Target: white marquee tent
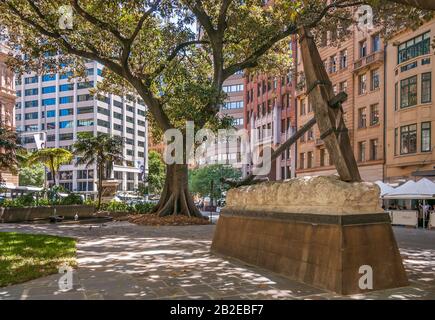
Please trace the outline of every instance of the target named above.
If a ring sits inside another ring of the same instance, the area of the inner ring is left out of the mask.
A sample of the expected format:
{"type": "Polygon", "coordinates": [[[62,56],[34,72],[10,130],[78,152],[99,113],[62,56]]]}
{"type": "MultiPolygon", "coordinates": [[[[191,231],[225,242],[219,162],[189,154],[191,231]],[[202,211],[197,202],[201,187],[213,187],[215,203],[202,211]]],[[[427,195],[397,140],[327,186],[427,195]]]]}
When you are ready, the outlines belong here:
{"type": "Polygon", "coordinates": [[[394,188],[387,184],[381,181],[376,181],[375,184],[376,184],[380,187],[381,191],[381,197],[382,197],[387,194],[395,190],[394,189],[394,188]]]}
{"type": "Polygon", "coordinates": [[[435,199],[435,184],[429,180],[424,178],[416,183],[413,181],[409,181],[402,185],[394,189],[393,191],[389,192],[382,197],[385,199],[404,199],[402,200],[411,199],[420,200],[427,199],[435,199]]]}

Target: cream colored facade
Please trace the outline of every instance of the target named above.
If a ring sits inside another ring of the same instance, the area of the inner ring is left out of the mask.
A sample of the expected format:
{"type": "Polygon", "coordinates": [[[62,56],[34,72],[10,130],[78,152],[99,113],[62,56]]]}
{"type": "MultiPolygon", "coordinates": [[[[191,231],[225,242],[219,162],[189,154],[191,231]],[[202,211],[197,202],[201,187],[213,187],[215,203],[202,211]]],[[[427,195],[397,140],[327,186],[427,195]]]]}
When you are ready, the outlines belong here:
{"type": "Polygon", "coordinates": [[[386,181],[393,182],[399,182],[406,180],[427,177],[433,180],[435,176],[435,156],[433,148],[434,136],[433,132],[435,117],[435,111],[433,107],[433,100],[434,84],[432,79],[435,69],[435,64],[432,46],[432,40],[435,36],[435,20],[425,24],[416,31],[403,31],[390,40],[386,50],[387,54],[386,71],[387,80],[386,95],[386,137],[387,141],[386,150],[386,181]]]}
{"type": "MultiPolygon", "coordinates": [[[[14,73],[7,67],[6,62],[8,55],[8,51],[6,47],[0,43],[0,121],[5,125],[11,128],[15,128],[15,115],[14,108],[16,96],[15,95],[15,88],[14,73]]],[[[2,177],[7,183],[11,183],[18,186],[18,177],[2,170],[2,177]]]]}
{"type": "MultiPolygon", "coordinates": [[[[319,47],[319,51],[336,93],[343,91],[348,94],[348,99],[343,104],[345,122],[348,129],[354,154],[357,161],[362,178],[367,181],[383,180],[383,166],[384,162],[383,145],[383,139],[384,73],[383,63],[384,59],[384,47],[381,39],[376,31],[362,31],[355,29],[352,36],[337,45],[330,45],[331,39],[327,41],[326,45],[319,47]]],[[[318,175],[327,175],[336,173],[316,125],[314,129],[297,142],[297,176],[318,175]]],[[[308,120],[314,117],[313,108],[305,94],[306,86],[298,86],[297,95],[297,124],[298,128],[302,127],[308,120]]],[[[302,58],[298,58],[298,73],[303,72],[302,58]]],[[[303,83],[303,73],[299,77],[298,83],[303,83]]]]}

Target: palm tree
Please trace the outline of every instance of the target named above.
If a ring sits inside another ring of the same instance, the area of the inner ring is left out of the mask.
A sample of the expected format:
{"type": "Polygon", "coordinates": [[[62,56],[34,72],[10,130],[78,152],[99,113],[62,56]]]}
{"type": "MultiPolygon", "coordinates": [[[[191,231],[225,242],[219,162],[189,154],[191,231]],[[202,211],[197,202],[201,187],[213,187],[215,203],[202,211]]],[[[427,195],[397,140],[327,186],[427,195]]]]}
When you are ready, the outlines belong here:
{"type": "Polygon", "coordinates": [[[76,165],[84,165],[88,167],[96,164],[98,173],[98,197],[97,210],[99,210],[101,205],[102,191],[103,191],[102,184],[103,180],[110,178],[113,166],[113,163],[123,160],[123,146],[124,142],[122,138],[118,136],[111,136],[107,134],[100,134],[97,136],[82,134],[84,135],[79,136],[77,142],[75,142],[73,146],[74,150],[74,154],[78,157],[76,165]]]}
{"type": "Polygon", "coordinates": [[[73,154],[69,151],[65,149],[61,148],[47,148],[45,149],[41,149],[33,153],[29,156],[28,160],[29,166],[38,163],[43,163],[50,171],[53,177],[54,185],[58,186],[58,180],[56,179],[59,169],[61,165],[70,163],[73,158],[73,154]]]}
{"type": "Polygon", "coordinates": [[[17,151],[21,148],[17,144],[17,136],[15,132],[8,128],[1,121],[0,124],[0,182],[1,180],[1,172],[4,170],[9,171],[15,173],[17,170],[18,163],[17,156],[17,151]]]}

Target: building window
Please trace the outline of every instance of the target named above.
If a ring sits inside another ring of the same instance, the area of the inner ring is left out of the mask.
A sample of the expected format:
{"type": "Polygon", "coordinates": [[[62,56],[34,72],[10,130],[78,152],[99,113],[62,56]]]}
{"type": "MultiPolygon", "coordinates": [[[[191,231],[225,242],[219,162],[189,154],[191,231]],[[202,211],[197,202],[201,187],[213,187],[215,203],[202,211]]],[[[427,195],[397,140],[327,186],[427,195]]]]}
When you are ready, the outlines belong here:
{"type": "Polygon", "coordinates": [[[339,88],[340,92],[344,92],[347,93],[347,81],[344,81],[339,83],[339,88]]]}
{"type": "Polygon", "coordinates": [[[109,128],[110,126],[109,122],[99,119],[97,119],[97,125],[102,127],[109,128]]]}
{"type": "Polygon", "coordinates": [[[81,120],[77,120],[77,127],[93,126],[94,124],[94,120],[92,119],[83,119],[81,120]]]}
{"type": "Polygon", "coordinates": [[[421,87],[422,85],[421,94],[421,103],[427,103],[431,102],[431,72],[427,72],[429,73],[423,73],[421,76],[421,87]]]}
{"type": "Polygon", "coordinates": [[[81,114],[92,113],[94,112],[94,107],[92,106],[88,106],[90,107],[83,107],[77,108],[77,114],[81,114]]]}
{"type": "Polygon", "coordinates": [[[232,102],[225,102],[223,106],[223,109],[229,110],[232,109],[242,109],[243,107],[243,101],[234,101],[232,102]]]}
{"type": "Polygon", "coordinates": [[[59,110],[59,116],[64,116],[73,115],[74,113],[74,112],[73,108],[68,108],[70,109],[63,109],[59,110]]]}
{"type": "Polygon", "coordinates": [[[358,109],[358,128],[366,128],[367,124],[366,113],[366,109],[365,107],[363,108],[358,109]]]}
{"type": "Polygon", "coordinates": [[[38,83],[38,76],[34,76],[32,77],[28,77],[24,79],[25,84],[29,84],[38,83]]]}
{"type": "Polygon", "coordinates": [[[314,157],[313,152],[308,152],[307,155],[307,168],[311,168],[313,167],[314,157]]]}
{"type": "MultiPolygon", "coordinates": [[[[94,97],[89,94],[85,94],[81,95],[77,95],[77,102],[89,101],[93,99],[93,98],[94,97]]],[[[103,102],[105,102],[104,100],[103,102]]]]}
{"type": "Polygon", "coordinates": [[[71,128],[73,127],[73,122],[71,121],[63,121],[59,122],[59,127],[60,129],[71,128]]]}
{"type": "Polygon", "coordinates": [[[380,34],[377,34],[372,36],[372,52],[376,52],[380,51],[381,47],[380,34]]]}
{"type": "Polygon", "coordinates": [[[94,86],[94,82],[92,81],[85,81],[87,82],[83,82],[77,83],[77,87],[78,91],[79,89],[83,89],[92,88],[94,86]]]}
{"type": "Polygon", "coordinates": [[[61,171],[60,170],[59,175],[60,180],[72,180],[73,178],[73,172],[71,171],[61,171]]]}
{"type": "Polygon", "coordinates": [[[409,40],[399,45],[398,54],[398,64],[399,64],[422,55],[430,54],[430,43],[431,45],[430,36],[430,32],[427,32],[424,34],[409,40]]]}
{"type": "Polygon", "coordinates": [[[365,94],[367,90],[367,75],[365,74],[359,76],[359,83],[358,81],[359,88],[359,95],[365,94]]]}
{"type": "Polygon", "coordinates": [[[425,122],[421,123],[421,152],[430,152],[431,150],[431,122],[425,122]]]}
{"type": "Polygon", "coordinates": [[[35,89],[26,89],[25,92],[25,96],[38,95],[38,88],[33,88],[35,89]]]}
{"type": "Polygon", "coordinates": [[[417,76],[413,76],[413,77],[408,78],[401,81],[400,103],[400,107],[403,108],[409,107],[413,106],[417,104],[417,76]]]}
{"type": "Polygon", "coordinates": [[[379,123],[379,104],[374,104],[370,106],[370,124],[371,126],[376,125],[379,123]]]}
{"type": "Polygon", "coordinates": [[[359,54],[360,58],[366,57],[367,55],[367,42],[366,40],[359,42],[359,54]]]}
{"type": "Polygon", "coordinates": [[[70,83],[66,84],[59,85],[59,91],[61,92],[68,91],[72,91],[74,88],[74,84],[70,83]]]}
{"type": "Polygon", "coordinates": [[[348,64],[347,59],[347,50],[342,50],[340,53],[340,69],[348,68],[347,67],[347,62],[348,64]]]}
{"type": "Polygon", "coordinates": [[[62,134],[59,134],[59,140],[61,141],[68,140],[72,140],[73,138],[73,133],[66,133],[62,134]]]}
{"type": "Polygon", "coordinates": [[[314,139],[314,134],[313,129],[309,129],[311,130],[308,130],[307,135],[307,140],[309,141],[313,141],[314,139]]]}
{"type": "Polygon", "coordinates": [[[308,104],[308,113],[311,113],[313,110],[312,104],[310,101],[308,104]]]}
{"type": "Polygon", "coordinates": [[[337,70],[337,59],[336,55],[332,56],[330,58],[329,72],[331,73],[335,73],[337,70]]]}
{"type": "Polygon", "coordinates": [[[42,76],[42,80],[43,82],[56,80],[56,74],[47,74],[42,76]]]}
{"type": "Polygon", "coordinates": [[[360,162],[364,162],[366,158],[366,142],[364,141],[362,141],[358,143],[358,159],[360,162]]]}
{"type": "Polygon", "coordinates": [[[416,153],[417,149],[417,126],[418,125],[414,124],[413,125],[403,126],[400,129],[400,153],[403,154],[407,154],[416,153]]]}
{"type": "Polygon", "coordinates": [[[38,119],[38,112],[35,112],[31,113],[26,113],[25,116],[25,120],[38,119]]]}
{"type": "Polygon", "coordinates": [[[370,160],[375,161],[373,160],[378,160],[378,143],[379,145],[378,139],[373,139],[371,140],[370,141],[370,160]]]}
{"type": "Polygon", "coordinates": [[[321,167],[325,166],[325,149],[320,149],[320,165],[321,167]]]}
{"type": "Polygon", "coordinates": [[[305,161],[305,153],[300,153],[300,163],[299,165],[300,169],[304,169],[305,161]]]}
{"type": "Polygon", "coordinates": [[[301,101],[300,114],[301,116],[306,114],[306,110],[305,99],[304,99],[302,100],[301,101]]]}
{"type": "Polygon", "coordinates": [[[38,100],[34,100],[32,101],[26,101],[25,104],[25,108],[29,108],[38,107],[38,100]]]}
{"type": "Polygon", "coordinates": [[[47,87],[43,87],[42,90],[42,94],[44,94],[55,93],[56,91],[56,87],[54,86],[49,86],[47,87]]]}
{"type": "Polygon", "coordinates": [[[398,84],[396,81],[395,85],[394,100],[394,110],[397,110],[398,108],[398,84]]]}
{"type": "Polygon", "coordinates": [[[372,71],[371,72],[371,89],[372,91],[378,89],[380,86],[380,79],[379,70],[377,69],[372,71]]]}
{"type": "Polygon", "coordinates": [[[64,97],[60,97],[59,100],[59,104],[63,104],[72,103],[73,101],[73,97],[71,96],[66,96],[64,97]]]}
{"type": "Polygon", "coordinates": [[[395,128],[394,135],[394,155],[397,156],[398,154],[398,128],[395,128]]]}
{"type": "Polygon", "coordinates": [[[237,84],[239,85],[235,85],[223,86],[223,91],[226,93],[236,92],[240,92],[243,91],[244,87],[244,85],[242,84],[237,84]]]}

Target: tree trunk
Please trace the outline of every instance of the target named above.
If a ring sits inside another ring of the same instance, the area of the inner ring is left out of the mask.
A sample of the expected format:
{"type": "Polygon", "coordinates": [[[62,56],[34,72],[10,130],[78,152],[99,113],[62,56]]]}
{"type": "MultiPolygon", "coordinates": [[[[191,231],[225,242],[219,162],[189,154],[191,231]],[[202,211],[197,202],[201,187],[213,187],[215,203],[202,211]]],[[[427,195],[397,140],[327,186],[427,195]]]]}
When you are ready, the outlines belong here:
{"type": "Polygon", "coordinates": [[[192,198],[188,190],[188,167],[184,164],[175,164],[173,165],[167,165],[165,184],[158,204],[156,206],[152,211],[162,217],[170,215],[184,215],[201,218],[203,217],[200,211],[196,207],[192,198]]]}
{"type": "Polygon", "coordinates": [[[97,211],[100,210],[101,204],[102,195],[102,191],[103,173],[103,169],[101,165],[98,170],[99,170],[98,185],[98,198],[97,207],[97,211]]]}
{"type": "Polygon", "coordinates": [[[54,186],[57,186],[56,172],[54,166],[53,162],[52,160],[50,167],[51,167],[51,171],[53,178],[54,186]]]}

